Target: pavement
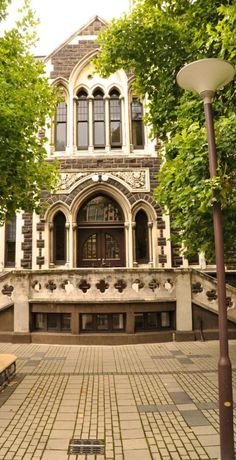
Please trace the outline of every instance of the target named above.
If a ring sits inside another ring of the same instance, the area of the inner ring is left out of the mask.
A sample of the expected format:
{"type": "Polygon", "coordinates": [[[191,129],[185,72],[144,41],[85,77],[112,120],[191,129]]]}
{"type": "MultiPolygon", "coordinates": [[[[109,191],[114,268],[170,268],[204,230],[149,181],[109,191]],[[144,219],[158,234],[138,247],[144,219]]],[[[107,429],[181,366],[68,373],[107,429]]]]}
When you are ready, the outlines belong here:
{"type": "MultiPolygon", "coordinates": [[[[86,460],[170,460],[192,460],[219,459],[219,435],[217,373],[218,351],[218,341],[195,342],[147,344],[118,346],[69,346],[37,344],[18,344],[0,343],[0,353],[11,353],[17,355],[17,373],[11,382],[0,394],[0,460],[86,460]]],[[[230,355],[232,360],[234,393],[236,399],[236,341],[230,341],[230,355]]]]}

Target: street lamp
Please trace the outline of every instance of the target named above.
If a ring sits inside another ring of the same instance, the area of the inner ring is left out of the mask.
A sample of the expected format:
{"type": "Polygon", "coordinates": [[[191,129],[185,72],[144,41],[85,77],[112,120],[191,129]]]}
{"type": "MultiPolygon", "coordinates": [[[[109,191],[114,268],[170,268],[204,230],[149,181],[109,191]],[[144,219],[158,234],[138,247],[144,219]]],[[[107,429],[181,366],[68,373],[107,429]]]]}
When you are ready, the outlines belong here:
{"type": "MultiPolygon", "coordinates": [[[[233,408],[232,385],[232,372],[228,349],[227,313],[224,257],[223,236],[221,206],[219,202],[214,200],[213,205],[213,218],[217,277],[218,295],[219,335],[220,352],[218,366],[219,392],[219,412],[220,432],[221,460],[234,460],[233,408]]],[[[213,115],[212,104],[212,98],[216,90],[221,88],[228,83],[234,78],[235,72],[231,64],[220,59],[210,58],[193,62],[187,65],[180,70],[177,76],[177,82],[179,86],[186,90],[194,91],[200,94],[203,100],[207,131],[210,178],[217,176],[217,158],[215,140],[213,115]]]]}

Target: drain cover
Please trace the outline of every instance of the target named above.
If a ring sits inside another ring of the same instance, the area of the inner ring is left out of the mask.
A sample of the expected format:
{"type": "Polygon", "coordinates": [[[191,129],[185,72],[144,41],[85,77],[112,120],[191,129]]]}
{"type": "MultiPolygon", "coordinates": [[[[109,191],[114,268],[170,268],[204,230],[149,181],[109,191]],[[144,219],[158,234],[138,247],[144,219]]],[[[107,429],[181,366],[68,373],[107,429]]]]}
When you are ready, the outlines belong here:
{"type": "Polygon", "coordinates": [[[102,440],[85,440],[71,439],[69,443],[68,452],[68,454],[87,455],[104,455],[104,441],[102,440]]]}

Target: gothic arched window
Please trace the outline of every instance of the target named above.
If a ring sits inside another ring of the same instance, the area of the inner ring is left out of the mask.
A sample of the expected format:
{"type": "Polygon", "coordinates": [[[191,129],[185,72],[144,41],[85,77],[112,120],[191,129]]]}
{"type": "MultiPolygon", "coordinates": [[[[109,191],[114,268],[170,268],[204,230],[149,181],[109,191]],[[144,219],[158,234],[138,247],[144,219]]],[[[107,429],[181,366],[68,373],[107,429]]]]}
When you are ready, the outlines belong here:
{"type": "Polygon", "coordinates": [[[148,263],[149,259],[149,250],[148,229],[148,221],[146,213],[142,210],[140,210],[137,214],[135,219],[136,225],[135,229],[136,249],[136,260],[139,264],[143,264],[148,263]]]}
{"type": "Polygon", "coordinates": [[[121,108],[120,93],[115,89],[113,89],[110,93],[109,107],[110,107],[109,115],[110,119],[110,139],[111,147],[121,147],[122,143],[121,130],[121,108]]]}
{"type": "Polygon", "coordinates": [[[105,146],[105,107],[104,94],[101,89],[96,89],[93,94],[94,98],[93,105],[93,112],[94,132],[94,147],[97,148],[104,148],[105,146]]]}
{"type": "Polygon", "coordinates": [[[134,147],[134,149],[143,149],[144,147],[144,138],[143,117],[143,108],[142,104],[137,98],[133,98],[132,100],[131,107],[131,112],[132,134],[132,143],[134,147]]]}
{"type": "Polygon", "coordinates": [[[66,225],[66,219],[64,215],[61,211],[58,211],[53,220],[53,261],[55,265],[64,265],[66,262],[66,228],[65,223],[66,225]]]}
{"type": "Polygon", "coordinates": [[[55,122],[55,150],[58,151],[65,151],[67,142],[67,105],[65,102],[61,102],[57,104],[55,122]]]}
{"type": "Polygon", "coordinates": [[[86,91],[82,90],[78,92],[77,113],[77,145],[78,149],[88,149],[89,135],[89,108],[87,95],[86,91]]]}

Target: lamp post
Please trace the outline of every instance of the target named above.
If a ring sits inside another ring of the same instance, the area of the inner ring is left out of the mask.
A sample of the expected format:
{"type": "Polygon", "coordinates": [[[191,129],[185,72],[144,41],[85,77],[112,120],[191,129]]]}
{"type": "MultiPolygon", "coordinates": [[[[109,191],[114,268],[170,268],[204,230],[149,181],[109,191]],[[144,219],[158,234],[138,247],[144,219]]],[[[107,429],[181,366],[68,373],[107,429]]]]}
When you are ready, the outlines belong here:
{"type": "MultiPolygon", "coordinates": [[[[227,312],[224,258],[223,235],[221,205],[217,200],[213,202],[213,219],[214,231],[218,297],[219,333],[219,347],[220,345],[218,368],[219,394],[219,411],[220,433],[221,460],[234,460],[233,408],[232,385],[232,372],[228,349],[227,312]]],[[[219,59],[211,58],[193,62],[187,65],[180,70],[177,76],[177,82],[179,86],[186,90],[194,91],[200,94],[203,100],[207,131],[210,178],[217,176],[217,157],[215,141],[214,126],[212,104],[212,98],[216,90],[221,88],[232,80],[235,74],[234,68],[227,62],[219,59]]]]}

